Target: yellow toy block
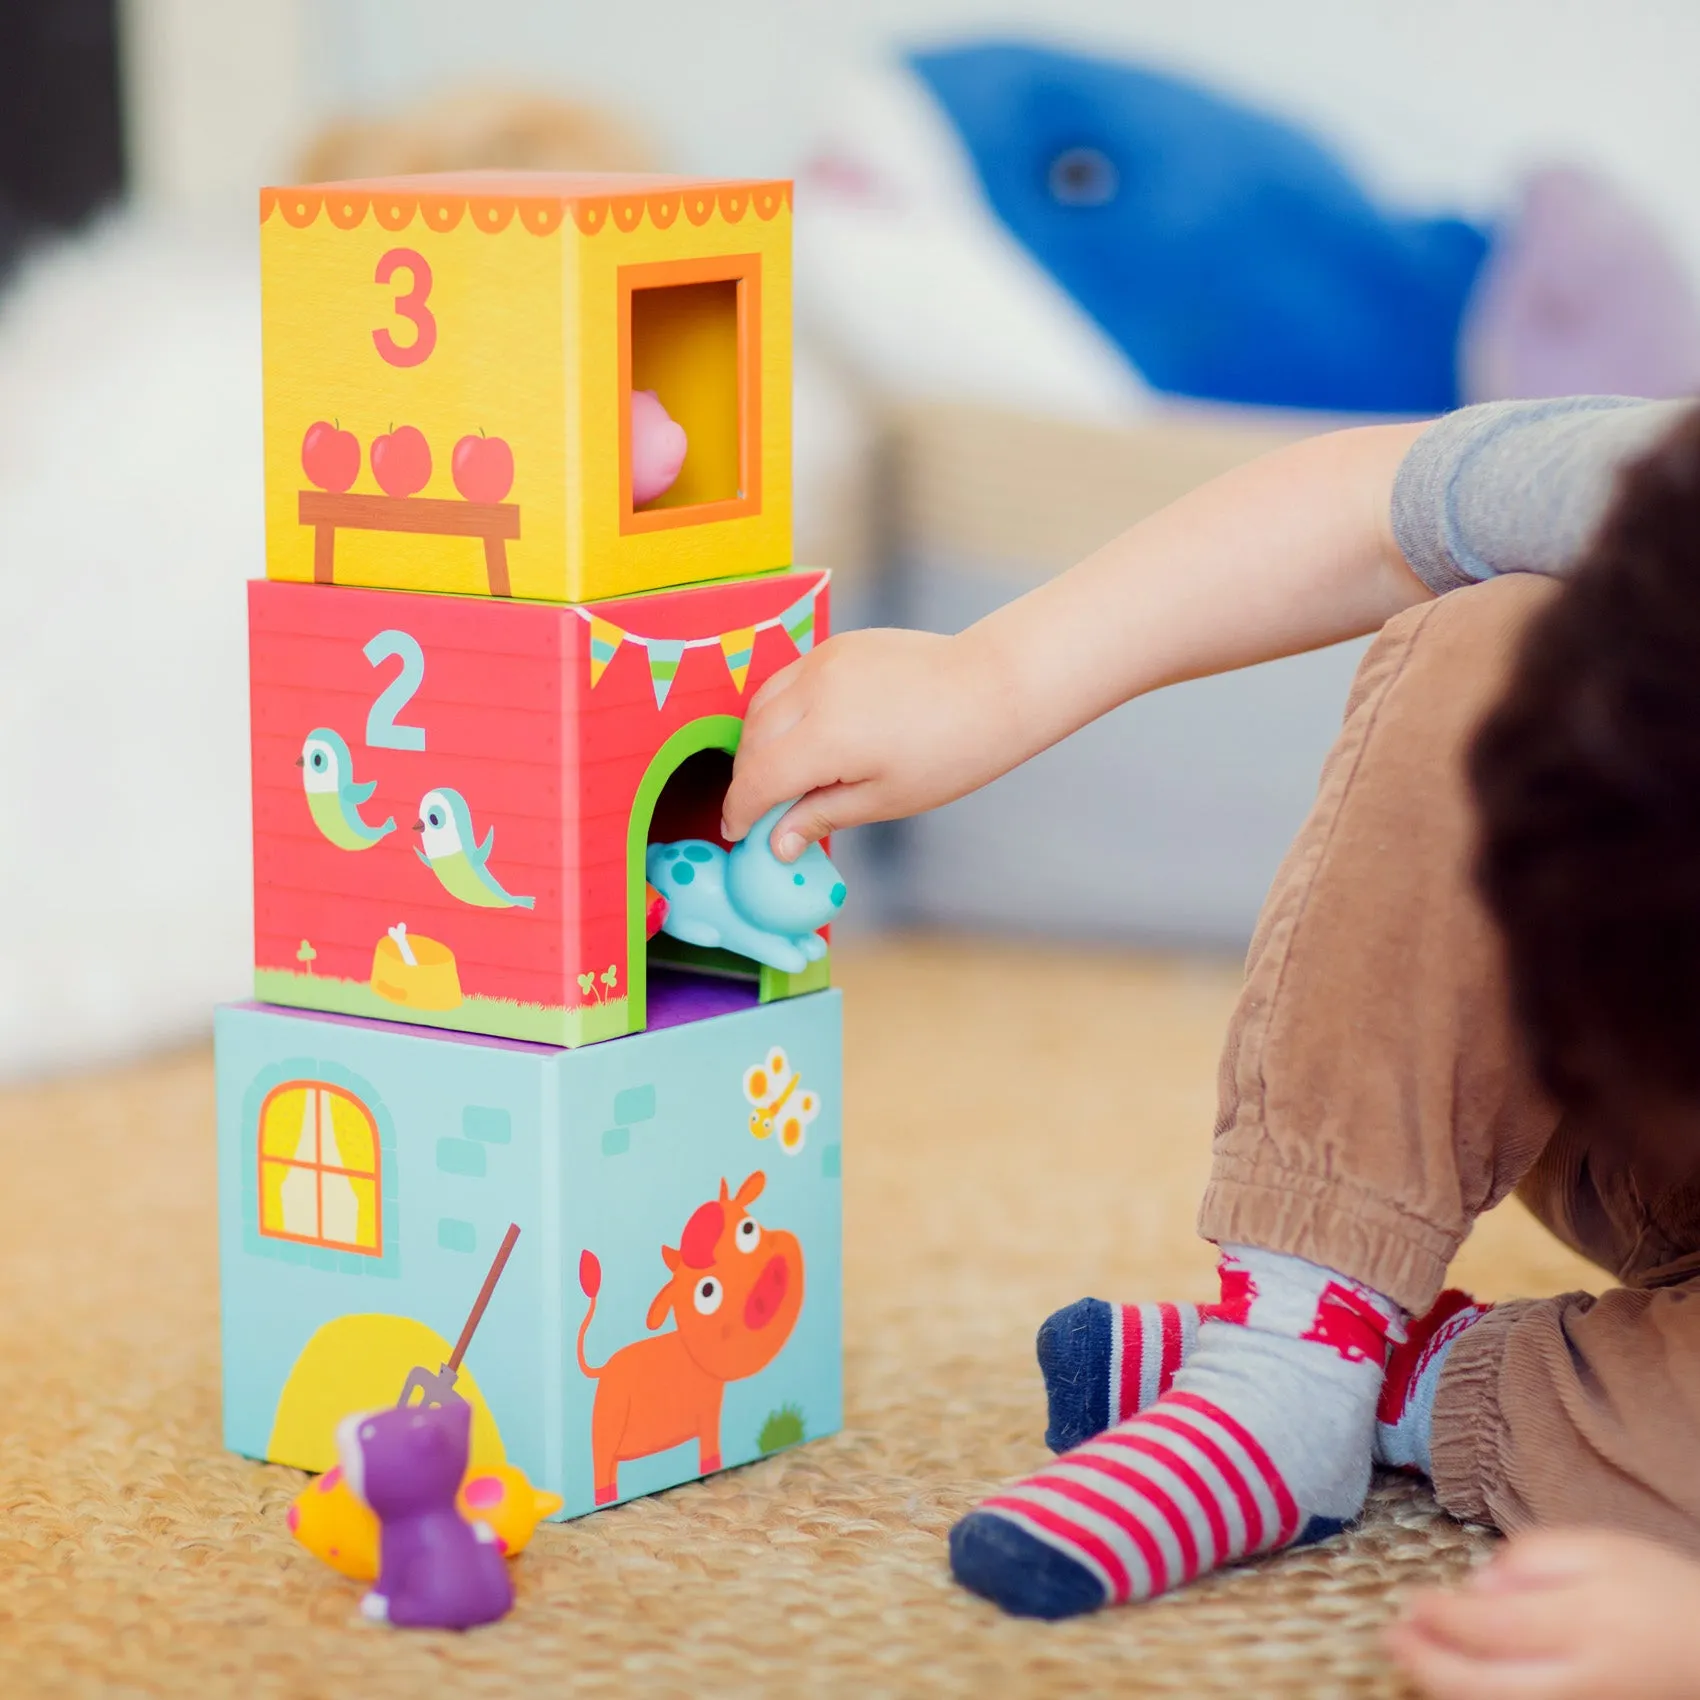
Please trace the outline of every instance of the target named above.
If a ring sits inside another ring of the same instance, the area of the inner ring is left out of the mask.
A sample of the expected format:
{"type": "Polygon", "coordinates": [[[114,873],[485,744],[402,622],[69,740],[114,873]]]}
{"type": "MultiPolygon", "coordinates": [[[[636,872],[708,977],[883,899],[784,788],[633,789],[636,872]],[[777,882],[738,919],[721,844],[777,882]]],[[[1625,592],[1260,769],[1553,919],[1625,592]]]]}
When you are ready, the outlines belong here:
{"type": "Polygon", "coordinates": [[[791,563],[791,184],[540,173],[467,173],[264,189],[261,198],[268,576],[275,579],[580,602],[777,569],[791,563]]]}

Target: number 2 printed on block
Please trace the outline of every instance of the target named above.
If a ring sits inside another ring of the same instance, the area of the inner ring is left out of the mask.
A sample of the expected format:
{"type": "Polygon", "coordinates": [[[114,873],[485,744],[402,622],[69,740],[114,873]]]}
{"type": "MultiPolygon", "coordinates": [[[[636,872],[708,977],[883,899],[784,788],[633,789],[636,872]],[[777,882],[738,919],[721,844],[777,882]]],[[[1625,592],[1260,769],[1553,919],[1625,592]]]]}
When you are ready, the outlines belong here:
{"type": "Polygon", "coordinates": [[[420,752],[426,748],[426,734],[422,727],[398,724],[396,717],[408,704],[423,683],[425,666],[423,651],[417,640],[405,631],[391,629],[379,633],[364,646],[363,655],[374,668],[389,659],[399,658],[402,664],[400,670],[373,702],[367,717],[365,740],[368,747],[420,752]]]}

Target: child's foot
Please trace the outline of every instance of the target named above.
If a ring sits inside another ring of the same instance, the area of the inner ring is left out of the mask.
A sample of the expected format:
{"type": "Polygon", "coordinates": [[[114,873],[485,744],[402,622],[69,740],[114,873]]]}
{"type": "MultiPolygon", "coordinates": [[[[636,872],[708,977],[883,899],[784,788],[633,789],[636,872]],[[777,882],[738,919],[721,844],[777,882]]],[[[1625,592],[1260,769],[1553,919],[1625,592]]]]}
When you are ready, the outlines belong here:
{"type": "Polygon", "coordinates": [[[1375,1410],[1389,1338],[1400,1334],[1400,1312],[1373,1291],[1296,1258],[1235,1247],[1222,1258],[1224,1301],[1203,1320],[1191,1358],[1153,1405],[1063,1455],[1051,1467],[989,1499],[951,1531],[952,1569],[962,1583],[1018,1615],[1063,1617],[1121,1600],[1144,1599],[1238,1559],[1335,1533],[1360,1513],[1369,1479],[1375,1410]]]}
{"type": "Polygon", "coordinates": [[[1700,1659],[1700,1564],[1648,1541],[1598,1532],[1555,1532],[1518,1536],[1461,1589],[1419,1596],[1389,1633],[1389,1650],[1423,1693],[1436,1699],[1516,1695],[1521,1700],[1605,1700],[1630,1694],[1641,1700],[1687,1700],[1696,1693],[1700,1659]]]}
{"type": "MultiPolygon", "coordinates": [[[[1052,1314],[1040,1327],[1035,1346],[1049,1405],[1045,1443],[1056,1453],[1076,1446],[1153,1404],[1197,1345],[1199,1326],[1220,1307],[1179,1303],[1121,1305],[1087,1297],[1052,1314]]],[[[1449,1289],[1410,1327],[1407,1339],[1393,1349],[1379,1403],[1374,1462],[1428,1474],[1428,1432],[1435,1388],[1447,1349],[1462,1331],[1489,1310],[1462,1292],[1449,1289]]]]}

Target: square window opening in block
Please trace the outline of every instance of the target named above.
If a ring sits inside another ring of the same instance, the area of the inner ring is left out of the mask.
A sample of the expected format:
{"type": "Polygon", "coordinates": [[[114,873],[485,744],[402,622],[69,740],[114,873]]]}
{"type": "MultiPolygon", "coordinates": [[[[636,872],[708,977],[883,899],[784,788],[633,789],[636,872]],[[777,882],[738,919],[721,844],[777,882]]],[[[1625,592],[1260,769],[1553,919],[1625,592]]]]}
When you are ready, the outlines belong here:
{"type": "Polygon", "coordinates": [[[632,291],[631,330],[633,409],[631,448],[634,510],[649,511],[735,501],[742,496],[739,366],[738,282],[733,278],[632,291]]]}
{"type": "Polygon", "coordinates": [[[623,404],[621,458],[623,531],[640,531],[730,519],[760,512],[759,336],[759,285],[754,256],[720,261],[667,263],[621,268],[623,364],[627,381],[623,404]]]}

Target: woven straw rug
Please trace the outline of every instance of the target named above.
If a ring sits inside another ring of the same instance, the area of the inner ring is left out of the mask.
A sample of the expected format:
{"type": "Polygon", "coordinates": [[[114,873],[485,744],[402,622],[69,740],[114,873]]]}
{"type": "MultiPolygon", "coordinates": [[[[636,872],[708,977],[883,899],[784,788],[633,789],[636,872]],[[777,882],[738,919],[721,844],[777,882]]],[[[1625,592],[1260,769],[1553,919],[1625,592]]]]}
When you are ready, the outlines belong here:
{"type": "MultiPolygon", "coordinates": [[[[106,1076],[0,1094],[0,1326],[6,1349],[0,1411],[0,1695],[322,1696],[336,1700],[488,1694],[729,1695],[943,1694],[1392,1695],[1404,1692],[1378,1651],[1378,1631],[1407,1588],[1459,1576],[1490,1540],[1448,1521],[1416,1487],[1383,1484],[1359,1533],[1206,1583],[1157,1604],[1057,1626],[1010,1621],[952,1586],[945,1566],[945,1531],[987,1488],[1042,1461],[1042,1397],[1030,1350],[1035,1323],[1076,1295],[1208,1297],[1211,1261],[1190,1230],[1207,1158],[1215,1053],[1238,976],[1228,967],[919,940],[843,951],[839,977],[847,992],[847,1431],[769,1461],[567,1526],[546,1526],[517,1564],[518,1606],[504,1623],[463,1637],[390,1631],[357,1620],[357,1590],[293,1545],[283,1514],[302,1477],[222,1454],[218,1440],[211,1054],[199,1050],[106,1076]]],[[[1490,1297],[1587,1283],[1590,1275],[1510,1207],[1483,1225],[1456,1272],[1490,1297]]]]}

